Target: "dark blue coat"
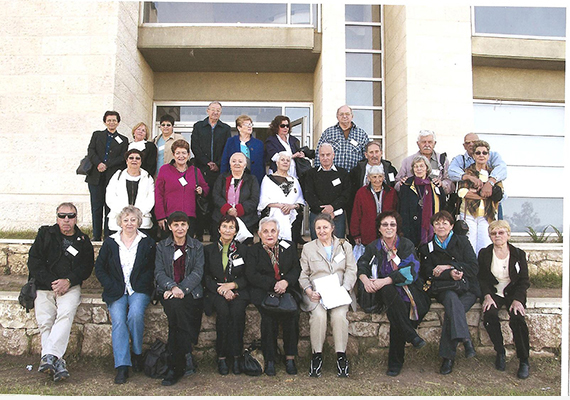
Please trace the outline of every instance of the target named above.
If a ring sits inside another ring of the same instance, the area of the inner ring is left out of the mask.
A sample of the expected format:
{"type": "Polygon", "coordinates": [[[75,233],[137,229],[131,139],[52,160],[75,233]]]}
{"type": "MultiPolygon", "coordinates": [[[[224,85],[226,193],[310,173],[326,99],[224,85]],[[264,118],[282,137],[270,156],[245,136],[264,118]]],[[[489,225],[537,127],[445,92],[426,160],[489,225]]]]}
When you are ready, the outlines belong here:
{"type": "MultiPolygon", "coordinates": [[[[262,141],[252,136],[247,143],[250,152],[251,162],[251,169],[250,173],[257,178],[259,185],[261,185],[262,180],[265,175],[265,167],[263,158],[264,156],[264,146],[262,141]]],[[[221,174],[223,174],[230,171],[229,164],[230,157],[235,153],[240,151],[240,144],[239,135],[230,137],[227,141],[222,156],[221,167],[221,174]]]]}

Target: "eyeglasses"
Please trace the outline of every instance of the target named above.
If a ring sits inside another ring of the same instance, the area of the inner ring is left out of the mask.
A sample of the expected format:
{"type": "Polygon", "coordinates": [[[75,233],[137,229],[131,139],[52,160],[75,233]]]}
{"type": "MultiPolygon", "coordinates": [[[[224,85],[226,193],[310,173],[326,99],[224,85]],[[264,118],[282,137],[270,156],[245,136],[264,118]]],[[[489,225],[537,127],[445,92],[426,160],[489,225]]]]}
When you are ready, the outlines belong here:
{"type": "Polygon", "coordinates": [[[349,117],[353,114],[349,113],[339,113],[338,116],[341,117],[349,117]]]}
{"type": "Polygon", "coordinates": [[[286,124],[280,124],[279,127],[282,128],[289,128],[290,125],[286,124]]]}
{"type": "Polygon", "coordinates": [[[480,156],[478,155],[487,155],[490,153],[487,151],[477,151],[473,154],[480,156]]]}
{"type": "Polygon", "coordinates": [[[65,219],[67,217],[68,219],[72,219],[76,218],[77,213],[57,213],[57,217],[60,219],[65,219]]]}
{"type": "Polygon", "coordinates": [[[397,227],[397,223],[391,222],[393,223],[389,223],[383,222],[385,223],[381,223],[380,226],[385,228],[388,227],[397,227]]]}
{"type": "Polygon", "coordinates": [[[242,124],[242,127],[250,128],[253,127],[253,123],[246,123],[242,124]]]}
{"type": "Polygon", "coordinates": [[[129,155],[128,160],[141,160],[141,157],[135,156],[130,156],[129,155]]]}
{"type": "Polygon", "coordinates": [[[490,234],[490,236],[500,236],[507,235],[507,231],[492,231],[490,234]]]}
{"type": "Polygon", "coordinates": [[[159,125],[162,127],[171,127],[172,125],[173,124],[169,124],[163,123],[159,125]]]}

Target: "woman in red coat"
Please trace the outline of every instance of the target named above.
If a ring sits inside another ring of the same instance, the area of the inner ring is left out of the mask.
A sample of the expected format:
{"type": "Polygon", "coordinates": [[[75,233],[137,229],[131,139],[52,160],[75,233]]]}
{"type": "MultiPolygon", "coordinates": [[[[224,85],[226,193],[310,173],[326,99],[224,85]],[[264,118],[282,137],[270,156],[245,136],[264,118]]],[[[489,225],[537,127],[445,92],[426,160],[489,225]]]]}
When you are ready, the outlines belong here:
{"type": "Polygon", "coordinates": [[[366,245],[374,241],[377,237],[377,233],[375,221],[378,214],[385,211],[395,211],[397,208],[398,199],[396,191],[388,185],[384,183],[384,173],[379,166],[372,166],[367,173],[369,184],[360,188],[357,192],[355,197],[350,225],[350,233],[354,239],[356,244],[361,244],[366,245]]]}

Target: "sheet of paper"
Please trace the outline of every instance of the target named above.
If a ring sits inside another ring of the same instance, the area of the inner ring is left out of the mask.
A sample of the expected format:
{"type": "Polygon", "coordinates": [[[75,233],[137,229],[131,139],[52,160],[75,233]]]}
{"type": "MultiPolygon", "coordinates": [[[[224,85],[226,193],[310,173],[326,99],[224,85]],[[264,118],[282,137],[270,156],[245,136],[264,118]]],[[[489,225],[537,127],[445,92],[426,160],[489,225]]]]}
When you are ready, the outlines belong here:
{"type": "Polygon", "coordinates": [[[321,303],[325,309],[330,309],[349,304],[353,301],[346,290],[341,286],[337,274],[332,274],[327,276],[315,279],[313,282],[315,289],[321,296],[321,303]]]}

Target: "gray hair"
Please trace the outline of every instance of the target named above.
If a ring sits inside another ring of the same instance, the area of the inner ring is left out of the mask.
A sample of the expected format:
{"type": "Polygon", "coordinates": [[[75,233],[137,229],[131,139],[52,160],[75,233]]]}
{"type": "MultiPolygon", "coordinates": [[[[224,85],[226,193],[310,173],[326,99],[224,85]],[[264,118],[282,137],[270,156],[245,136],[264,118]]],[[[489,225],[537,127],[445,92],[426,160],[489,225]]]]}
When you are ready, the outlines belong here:
{"type": "Polygon", "coordinates": [[[419,133],[417,140],[418,141],[420,141],[422,137],[431,136],[433,136],[433,140],[436,141],[436,135],[434,131],[430,130],[420,130],[419,133]]]}
{"type": "Polygon", "coordinates": [[[273,217],[263,217],[259,222],[258,234],[260,231],[261,233],[262,227],[263,225],[269,223],[274,223],[276,226],[278,231],[280,231],[280,228],[279,223],[277,219],[273,217]]]}
{"type": "Polygon", "coordinates": [[[209,109],[211,105],[216,104],[220,106],[221,107],[222,107],[221,103],[218,101],[213,101],[209,103],[208,107],[209,109]]]}
{"type": "Polygon", "coordinates": [[[334,149],[331,143],[327,142],[323,142],[319,147],[319,151],[323,146],[329,146],[333,152],[334,155],[334,149]]]}
{"type": "Polygon", "coordinates": [[[143,215],[140,209],[134,206],[130,205],[125,207],[120,211],[116,217],[116,222],[118,226],[121,226],[122,219],[127,215],[134,215],[137,219],[137,228],[141,226],[142,225],[142,221],[143,215]]]}
{"type": "Polygon", "coordinates": [[[422,155],[418,155],[414,157],[410,166],[412,170],[412,174],[414,165],[420,162],[424,162],[427,168],[426,175],[427,178],[431,173],[432,172],[432,168],[428,159],[428,158],[422,155]]]}
{"type": "Polygon", "coordinates": [[[336,115],[338,115],[340,111],[341,108],[346,107],[349,109],[351,114],[353,114],[353,112],[352,108],[345,104],[345,105],[340,106],[337,110],[336,115]]]}
{"type": "Polygon", "coordinates": [[[278,153],[278,159],[276,160],[279,160],[284,156],[288,157],[290,160],[292,156],[292,153],[288,151],[285,150],[278,153]]]}
{"type": "Polygon", "coordinates": [[[369,148],[374,145],[378,146],[381,152],[382,150],[382,145],[381,141],[377,140],[373,140],[368,142],[367,142],[365,146],[365,152],[368,152],[369,148]]]}
{"type": "Polygon", "coordinates": [[[64,207],[72,208],[77,215],[77,208],[73,203],[69,202],[64,202],[57,206],[56,213],[58,213],[61,208],[64,207]]]}
{"type": "Polygon", "coordinates": [[[367,176],[374,175],[381,175],[384,177],[385,175],[382,169],[379,165],[376,165],[371,167],[367,174],[367,176]]]}

